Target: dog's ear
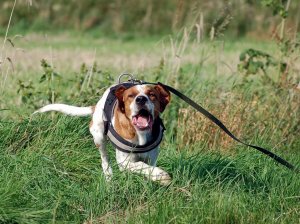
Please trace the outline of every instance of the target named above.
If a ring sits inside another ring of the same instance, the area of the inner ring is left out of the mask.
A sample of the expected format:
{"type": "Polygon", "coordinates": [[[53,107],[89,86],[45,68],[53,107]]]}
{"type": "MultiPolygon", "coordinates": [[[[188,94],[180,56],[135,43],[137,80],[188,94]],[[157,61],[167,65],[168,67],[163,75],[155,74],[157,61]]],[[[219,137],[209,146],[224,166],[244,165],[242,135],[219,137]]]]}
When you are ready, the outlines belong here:
{"type": "Polygon", "coordinates": [[[115,97],[116,96],[118,100],[118,105],[122,113],[123,112],[124,114],[125,110],[124,98],[123,98],[125,90],[127,90],[125,89],[127,88],[122,85],[116,89],[114,93],[115,97]]]}
{"type": "Polygon", "coordinates": [[[171,97],[171,95],[169,91],[162,86],[160,85],[156,85],[155,88],[159,93],[160,108],[160,112],[162,112],[166,109],[165,108],[170,101],[171,97]]]}

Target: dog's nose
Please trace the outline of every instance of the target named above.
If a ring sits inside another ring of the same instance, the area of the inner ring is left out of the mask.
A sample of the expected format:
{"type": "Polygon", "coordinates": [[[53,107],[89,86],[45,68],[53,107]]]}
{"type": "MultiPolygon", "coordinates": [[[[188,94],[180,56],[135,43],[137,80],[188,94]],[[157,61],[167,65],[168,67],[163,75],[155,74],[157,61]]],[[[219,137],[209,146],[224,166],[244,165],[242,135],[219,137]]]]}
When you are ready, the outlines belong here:
{"type": "Polygon", "coordinates": [[[136,100],[135,100],[138,105],[143,105],[147,102],[147,98],[144,96],[140,96],[136,97],[136,100]]]}

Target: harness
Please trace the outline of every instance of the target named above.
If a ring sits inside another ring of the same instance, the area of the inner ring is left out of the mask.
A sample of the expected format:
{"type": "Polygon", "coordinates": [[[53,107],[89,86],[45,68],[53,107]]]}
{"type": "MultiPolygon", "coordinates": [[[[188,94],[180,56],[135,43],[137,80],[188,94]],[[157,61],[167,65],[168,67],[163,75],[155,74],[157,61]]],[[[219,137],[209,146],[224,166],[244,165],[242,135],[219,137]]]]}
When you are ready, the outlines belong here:
{"type": "Polygon", "coordinates": [[[153,124],[153,130],[152,134],[153,138],[150,142],[144,145],[140,145],[134,144],[126,140],[119,135],[115,130],[112,124],[112,116],[114,112],[114,109],[117,104],[117,99],[115,95],[115,91],[121,86],[124,86],[125,88],[129,88],[136,85],[141,84],[140,82],[132,81],[130,82],[119,83],[118,85],[111,87],[110,91],[107,97],[104,107],[104,113],[106,117],[107,121],[104,122],[105,128],[104,134],[108,137],[113,145],[118,149],[124,152],[129,153],[143,153],[148,152],[155,148],[159,145],[162,140],[165,129],[162,121],[160,117],[156,118],[153,124]]]}

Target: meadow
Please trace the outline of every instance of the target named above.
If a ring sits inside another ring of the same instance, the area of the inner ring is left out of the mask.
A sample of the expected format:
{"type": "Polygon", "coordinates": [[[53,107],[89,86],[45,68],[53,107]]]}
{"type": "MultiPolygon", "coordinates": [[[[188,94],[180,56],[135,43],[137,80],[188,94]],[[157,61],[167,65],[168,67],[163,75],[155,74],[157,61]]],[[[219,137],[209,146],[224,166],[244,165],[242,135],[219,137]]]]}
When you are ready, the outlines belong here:
{"type": "Polygon", "coordinates": [[[109,150],[114,171],[112,182],[105,182],[100,163],[100,157],[88,129],[89,118],[75,118],[53,113],[31,116],[34,110],[48,103],[62,102],[74,105],[94,105],[107,87],[116,82],[118,75],[124,72],[131,72],[138,78],[148,81],[159,81],[175,87],[199,103],[221,119],[228,128],[239,137],[249,143],[265,147],[299,167],[300,161],[300,117],[299,64],[299,49],[285,49],[287,53],[274,41],[243,39],[231,39],[199,40],[193,32],[185,30],[176,36],[152,37],[109,37],[71,32],[52,34],[32,33],[11,38],[2,49],[2,56],[5,55],[1,70],[0,129],[0,223],[288,223],[300,223],[300,185],[299,174],[285,168],[259,152],[236,143],[226,136],[214,125],[175,96],[162,116],[167,130],[162,144],[158,165],[170,173],[173,179],[170,186],[164,187],[145,179],[141,176],[119,171],[114,159],[114,150],[110,145],[109,150]],[[258,54],[249,68],[249,54],[241,54],[248,49],[256,49],[258,54]],[[283,73],[281,61],[285,61],[289,67],[288,73],[283,73]],[[258,52],[268,52],[267,57],[258,52]]]}

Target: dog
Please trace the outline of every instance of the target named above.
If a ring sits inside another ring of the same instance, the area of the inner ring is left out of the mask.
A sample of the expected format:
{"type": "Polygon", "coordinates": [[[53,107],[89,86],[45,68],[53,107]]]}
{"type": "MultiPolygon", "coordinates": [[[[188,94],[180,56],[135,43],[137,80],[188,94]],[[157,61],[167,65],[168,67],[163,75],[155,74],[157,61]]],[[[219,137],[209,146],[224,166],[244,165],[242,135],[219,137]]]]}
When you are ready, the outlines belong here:
{"type": "MultiPolygon", "coordinates": [[[[50,111],[56,111],[73,116],[87,116],[91,115],[92,119],[89,126],[89,130],[93,137],[95,145],[99,150],[101,158],[103,172],[107,181],[111,180],[113,172],[109,162],[108,154],[106,149],[107,137],[105,132],[107,119],[104,109],[108,96],[111,92],[112,87],[116,89],[112,92],[116,98],[116,104],[113,109],[111,115],[111,123],[117,134],[130,143],[141,146],[146,145],[153,140],[153,136],[159,131],[156,124],[160,114],[163,112],[170,101],[170,92],[160,85],[140,84],[128,87],[122,85],[112,86],[105,91],[103,95],[95,106],[83,107],[79,107],[62,104],[50,104],[45,106],[34,112],[34,114],[38,113],[42,113],[50,111]]],[[[120,171],[126,170],[134,173],[138,173],[153,181],[157,182],[163,185],[169,185],[171,181],[170,175],[162,169],[156,166],[156,162],[159,154],[159,145],[149,151],[145,152],[132,153],[116,148],[116,158],[120,171]]]]}

